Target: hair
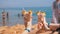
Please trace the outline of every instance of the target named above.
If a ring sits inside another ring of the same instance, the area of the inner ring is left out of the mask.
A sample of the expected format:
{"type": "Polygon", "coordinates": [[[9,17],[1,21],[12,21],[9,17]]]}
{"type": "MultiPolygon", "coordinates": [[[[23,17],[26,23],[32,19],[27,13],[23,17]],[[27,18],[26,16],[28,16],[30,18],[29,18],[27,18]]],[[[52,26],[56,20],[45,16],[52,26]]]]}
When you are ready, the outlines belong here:
{"type": "Polygon", "coordinates": [[[37,15],[41,13],[42,12],[37,11],[39,12],[36,12],[37,15]]]}
{"type": "Polygon", "coordinates": [[[26,13],[26,11],[22,11],[22,15],[25,15],[26,13]]]}
{"type": "Polygon", "coordinates": [[[29,12],[28,12],[31,16],[32,14],[32,10],[29,10],[29,12]]]}
{"type": "Polygon", "coordinates": [[[36,12],[37,15],[39,12],[36,12]]]}
{"type": "Polygon", "coordinates": [[[44,15],[42,16],[46,16],[46,13],[44,12],[40,12],[44,15]]]}

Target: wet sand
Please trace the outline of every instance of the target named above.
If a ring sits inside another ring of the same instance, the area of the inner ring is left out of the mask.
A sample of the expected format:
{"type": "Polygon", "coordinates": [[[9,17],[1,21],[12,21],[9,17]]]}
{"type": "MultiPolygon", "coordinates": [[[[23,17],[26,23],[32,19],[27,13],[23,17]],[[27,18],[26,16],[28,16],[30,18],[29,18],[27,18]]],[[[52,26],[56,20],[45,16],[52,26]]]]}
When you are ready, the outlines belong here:
{"type": "MultiPolygon", "coordinates": [[[[7,27],[9,26],[1,26],[0,29],[0,34],[36,34],[37,30],[37,24],[33,25],[32,28],[31,32],[27,32],[23,29],[25,29],[24,25],[18,24],[17,25],[11,26],[7,27]]],[[[50,31],[45,31],[47,32],[38,33],[41,34],[50,34],[52,32],[50,31]]],[[[57,34],[57,32],[53,33],[56,34],[57,34]]]]}

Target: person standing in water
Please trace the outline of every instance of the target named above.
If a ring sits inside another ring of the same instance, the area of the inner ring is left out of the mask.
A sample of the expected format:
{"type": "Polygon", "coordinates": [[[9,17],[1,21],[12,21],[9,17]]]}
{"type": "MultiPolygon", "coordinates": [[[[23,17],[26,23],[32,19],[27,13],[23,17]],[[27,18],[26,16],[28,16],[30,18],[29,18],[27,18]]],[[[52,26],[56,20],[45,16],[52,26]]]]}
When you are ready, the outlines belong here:
{"type": "Polygon", "coordinates": [[[9,13],[7,11],[7,17],[6,15],[8,21],[9,19],[9,13]]]}
{"type": "Polygon", "coordinates": [[[9,26],[9,12],[6,12],[7,23],[9,26]]]}
{"type": "Polygon", "coordinates": [[[18,12],[18,18],[20,18],[20,14],[18,12]]]}
{"type": "Polygon", "coordinates": [[[7,25],[6,24],[6,13],[4,12],[2,12],[2,14],[3,26],[7,25]]]}

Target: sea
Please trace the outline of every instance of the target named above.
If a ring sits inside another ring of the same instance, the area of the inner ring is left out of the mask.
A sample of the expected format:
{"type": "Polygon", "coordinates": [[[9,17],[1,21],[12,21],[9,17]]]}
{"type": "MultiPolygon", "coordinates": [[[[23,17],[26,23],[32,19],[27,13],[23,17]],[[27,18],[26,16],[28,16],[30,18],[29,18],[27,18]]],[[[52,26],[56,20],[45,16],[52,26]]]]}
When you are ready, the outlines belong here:
{"type": "MultiPolygon", "coordinates": [[[[3,19],[2,21],[2,15],[3,9],[4,9],[6,13],[7,11],[9,15],[9,19],[7,20],[6,21],[6,25],[9,26],[15,25],[18,24],[24,24],[23,18],[22,15],[22,10],[23,8],[4,8],[0,8],[0,26],[4,25],[2,23],[3,19]],[[20,16],[18,16],[19,13],[20,16]]],[[[52,7],[24,7],[24,8],[28,13],[29,10],[32,10],[33,14],[32,17],[33,15],[32,19],[33,17],[32,24],[37,24],[37,17],[36,13],[37,11],[41,11],[46,13],[46,19],[47,23],[51,23],[52,19],[52,7]]]]}

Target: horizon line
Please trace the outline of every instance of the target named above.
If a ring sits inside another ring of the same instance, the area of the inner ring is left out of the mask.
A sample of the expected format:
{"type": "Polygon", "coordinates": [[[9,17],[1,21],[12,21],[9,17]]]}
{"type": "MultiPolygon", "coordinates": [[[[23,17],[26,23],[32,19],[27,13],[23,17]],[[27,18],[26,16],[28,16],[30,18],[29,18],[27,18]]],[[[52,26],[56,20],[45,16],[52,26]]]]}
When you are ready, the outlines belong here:
{"type": "MultiPolygon", "coordinates": [[[[9,8],[34,8],[32,7],[6,7],[9,8]]],[[[46,7],[51,7],[52,6],[48,6],[46,7]]],[[[43,6],[45,7],[47,6],[43,6]]],[[[4,8],[6,8],[5,6],[4,8]]],[[[39,8],[40,8],[40,7],[39,6],[39,8]]]]}

